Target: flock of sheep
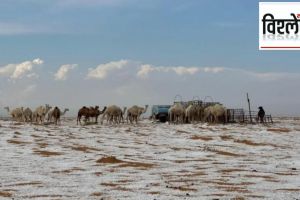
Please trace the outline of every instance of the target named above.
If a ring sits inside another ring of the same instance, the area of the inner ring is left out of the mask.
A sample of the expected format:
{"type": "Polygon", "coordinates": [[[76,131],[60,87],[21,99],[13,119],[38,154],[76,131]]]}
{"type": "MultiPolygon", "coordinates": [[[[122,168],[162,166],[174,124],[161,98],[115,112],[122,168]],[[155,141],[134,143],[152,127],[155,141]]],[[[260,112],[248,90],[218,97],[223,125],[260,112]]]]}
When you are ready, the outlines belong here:
{"type": "MultiPolygon", "coordinates": [[[[227,109],[223,106],[219,104],[204,106],[200,104],[193,104],[185,105],[181,103],[175,103],[168,109],[168,119],[169,123],[185,123],[206,122],[217,123],[221,122],[226,123],[228,118],[227,109]]],[[[142,107],[135,105],[129,108],[125,107],[122,110],[119,106],[111,105],[107,107],[105,106],[101,111],[98,106],[93,107],[89,107],[83,106],[78,112],[77,119],[77,123],[81,124],[81,118],[84,117],[85,123],[90,122],[93,118],[95,123],[99,122],[98,121],[98,117],[102,114],[101,121],[101,125],[106,118],[106,123],[115,124],[124,123],[125,114],[126,112],[126,117],[127,123],[137,123],[141,115],[147,111],[148,105],[142,107]]],[[[53,108],[47,104],[44,106],[39,106],[33,111],[29,108],[24,109],[23,107],[17,108],[10,110],[7,106],[5,108],[14,120],[26,122],[34,122],[43,124],[47,116],[47,122],[53,122],[56,124],[60,121],[60,117],[64,115],[69,109],[65,108],[63,112],[57,107],[53,108]]]]}

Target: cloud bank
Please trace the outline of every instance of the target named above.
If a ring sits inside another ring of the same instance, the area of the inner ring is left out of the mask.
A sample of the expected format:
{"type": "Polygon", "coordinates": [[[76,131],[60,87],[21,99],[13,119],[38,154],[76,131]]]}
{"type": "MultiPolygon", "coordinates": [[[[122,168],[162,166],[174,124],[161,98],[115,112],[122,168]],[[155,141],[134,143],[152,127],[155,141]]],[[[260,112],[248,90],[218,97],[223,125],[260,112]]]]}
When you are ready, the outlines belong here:
{"type": "Polygon", "coordinates": [[[42,65],[44,61],[38,58],[31,61],[27,61],[17,64],[9,64],[3,67],[0,67],[0,76],[3,76],[8,77],[12,79],[20,79],[27,75],[27,77],[32,78],[30,77],[34,77],[38,76],[34,73],[30,73],[32,72],[34,67],[40,65],[42,65]]]}
{"type": "Polygon", "coordinates": [[[238,68],[199,66],[163,66],[144,63],[138,61],[126,60],[118,60],[102,63],[94,67],[89,69],[81,67],[79,70],[73,71],[78,66],[75,64],[65,64],[60,66],[57,70],[53,72],[53,68],[42,67],[37,75],[35,68],[44,62],[40,59],[35,59],[31,61],[26,61],[16,64],[8,64],[0,68],[0,99],[3,105],[23,105],[30,106],[30,104],[35,106],[47,103],[54,105],[60,105],[77,108],[83,105],[108,105],[113,104],[129,106],[135,104],[167,104],[172,103],[175,95],[180,94],[185,100],[189,100],[196,96],[203,99],[206,96],[212,96],[214,100],[219,101],[230,107],[235,108],[242,107],[245,100],[245,93],[248,92],[253,96],[253,106],[266,105],[268,110],[273,110],[279,113],[299,113],[293,108],[299,106],[300,95],[295,92],[300,84],[300,73],[274,72],[259,72],[238,68]],[[57,85],[56,81],[63,81],[72,78],[72,81],[67,81],[57,85]],[[7,77],[14,80],[18,79],[18,81],[7,81],[7,77]],[[40,75],[39,79],[34,78],[40,75]]]}
{"type": "Polygon", "coordinates": [[[147,78],[151,72],[159,72],[164,73],[173,72],[180,76],[187,75],[194,75],[199,72],[214,73],[218,73],[224,71],[224,68],[220,67],[202,67],[204,68],[199,67],[195,67],[177,66],[167,66],[169,67],[159,66],[157,67],[152,65],[146,64],[141,66],[137,73],[137,76],[140,78],[147,78]]]}

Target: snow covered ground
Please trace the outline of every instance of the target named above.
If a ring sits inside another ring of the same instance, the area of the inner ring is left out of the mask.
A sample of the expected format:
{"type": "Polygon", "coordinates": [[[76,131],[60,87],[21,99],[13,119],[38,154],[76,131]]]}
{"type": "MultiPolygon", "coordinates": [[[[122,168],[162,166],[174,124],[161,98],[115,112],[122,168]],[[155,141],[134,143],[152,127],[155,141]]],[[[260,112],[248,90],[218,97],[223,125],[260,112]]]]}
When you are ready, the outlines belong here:
{"type": "Polygon", "coordinates": [[[25,124],[0,120],[0,199],[113,199],[232,199],[300,199],[300,120],[294,119],[282,119],[271,126],[230,124],[226,125],[191,124],[179,125],[157,124],[145,120],[138,125],[123,124],[119,125],[102,125],[78,126],[75,120],[64,120],[60,126],[50,125],[46,126],[25,124]]]}

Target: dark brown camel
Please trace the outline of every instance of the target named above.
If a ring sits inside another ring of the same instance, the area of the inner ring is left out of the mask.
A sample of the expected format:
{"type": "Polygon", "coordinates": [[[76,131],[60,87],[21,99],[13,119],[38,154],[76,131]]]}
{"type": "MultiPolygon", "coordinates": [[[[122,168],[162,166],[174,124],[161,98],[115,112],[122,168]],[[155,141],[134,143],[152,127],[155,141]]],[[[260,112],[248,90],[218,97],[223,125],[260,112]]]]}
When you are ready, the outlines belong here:
{"type": "Polygon", "coordinates": [[[99,110],[99,106],[91,107],[89,108],[85,106],[81,108],[78,112],[77,121],[77,125],[79,121],[80,125],[81,123],[81,117],[83,116],[85,117],[85,121],[88,121],[90,117],[95,117],[95,123],[97,123],[97,118],[98,120],[99,115],[103,114],[106,109],[106,107],[101,111],[99,110]]]}
{"type": "Polygon", "coordinates": [[[59,123],[60,121],[60,114],[61,112],[59,108],[57,107],[55,107],[54,110],[53,110],[51,115],[53,115],[50,117],[54,118],[54,121],[57,126],[58,121],[59,123]]]}

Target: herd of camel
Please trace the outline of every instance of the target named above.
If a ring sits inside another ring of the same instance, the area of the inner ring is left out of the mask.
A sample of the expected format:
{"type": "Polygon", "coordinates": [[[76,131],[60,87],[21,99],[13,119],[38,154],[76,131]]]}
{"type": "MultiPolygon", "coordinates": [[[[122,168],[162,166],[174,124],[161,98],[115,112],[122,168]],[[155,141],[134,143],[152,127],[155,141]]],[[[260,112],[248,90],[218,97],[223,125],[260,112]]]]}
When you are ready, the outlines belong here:
{"type": "Polygon", "coordinates": [[[70,109],[66,108],[63,112],[57,107],[54,107],[52,110],[52,107],[47,104],[44,106],[40,106],[38,107],[33,111],[28,107],[25,109],[22,107],[15,108],[11,110],[7,107],[3,108],[6,109],[9,114],[14,120],[26,122],[31,122],[44,123],[46,116],[48,122],[55,122],[56,125],[60,120],[60,117],[64,115],[70,109]]]}
{"type": "Polygon", "coordinates": [[[228,120],[229,115],[227,111],[226,107],[220,104],[215,104],[204,106],[200,104],[190,104],[185,106],[184,104],[178,103],[174,103],[174,105],[169,108],[168,112],[169,122],[172,123],[188,123],[203,122],[218,123],[223,122],[221,123],[226,123],[228,120]]]}
{"type": "MultiPolygon", "coordinates": [[[[127,110],[127,122],[130,121],[131,123],[135,122],[137,123],[141,115],[147,111],[148,105],[144,107],[140,107],[135,105],[128,109],[124,106],[123,111],[119,106],[113,105],[107,107],[105,106],[103,110],[99,110],[99,106],[92,107],[88,107],[84,106],[78,111],[77,120],[77,124],[80,123],[81,125],[81,118],[84,117],[84,122],[88,122],[94,118],[96,124],[98,121],[98,117],[102,114],[101,122],[102,124],[106,117],[108,123],[119,123],[124,122],[124,115],[127,110]]],[[[29,108],[24,109],[23,107],[13,108],[15,109],[10,110],[9,107],[4,107],[12,118],[17,121],[28,122],[34,122],[43,124],[47,119],[47,122],[53,122],[57,125],[60,121],[60,118],[70,109],[66,108],[63,112],[57,107],[52,108],[50,105],[46,104],[45,106],[39,106],[33,111],[29,108]]]]}
{"type": "MultiPolygon", "coordinates": [[[[174,103],[174,105],[169,108],[168,113],[168,119],[169,123],[185,123],[206,122],[217,123],[222,122],[226,124],[228,117],[227,109],[223,106],[219,104],[204,106],[197,104],[184,105],[180,103],[174,103]]],[[[114,124],[124,123],[124,116],[127,110],[126,119],[128,123],[138,123],[139,118],[148,110],[148,104],[143,107],[135,105],[129,108],[125,107],[122,110],[119,106],[111,105],[107,107],[105,106],[101,111],[98,106],[92,107],[88,107],[84,106],[79,109],[77,117],[77,123],[81,124],[81,118],[84,117],[84,121],[88,122],[94,119],[94,123],[98,123],[98,117],[102,114],[101,123],[102,124],[106,118],[107,123],[114,124]]],[[[47,119],[47,122],[54,122],[56,125],[60,120],[61,116],[63,116],[69,109],[67,108],[62,111],[57,107],[53,108],[47,104],[44,106],[39,106],[33,111],[29,108],[24,109],[23,107],[16,108],[12,110],[9,109],[9,107],[5,107],[5,108],[14,120],[26,122],[34,122],[43,124],[47,119]]]]}

